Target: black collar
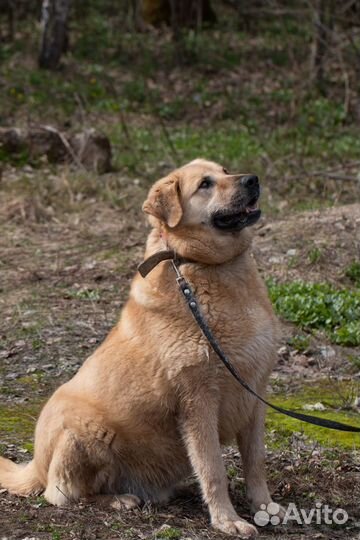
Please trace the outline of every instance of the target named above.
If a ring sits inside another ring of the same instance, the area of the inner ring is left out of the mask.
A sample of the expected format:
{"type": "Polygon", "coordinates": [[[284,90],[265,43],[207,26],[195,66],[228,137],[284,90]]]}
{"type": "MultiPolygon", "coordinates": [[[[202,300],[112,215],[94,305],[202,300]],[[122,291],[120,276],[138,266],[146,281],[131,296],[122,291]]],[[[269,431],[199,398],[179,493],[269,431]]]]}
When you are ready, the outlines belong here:
{"type": "Polygon", "coordinates": [[[169,249],[167,250],[158,251],[146,259],[140,264],[139,264],[137,269],[142,277],[144,278],[161,262],[167,260],[171,260],[176,261],[177,265],[180,265],[186,263],[195,262],[185,258],[178,256],[174,250],[169,249]]]}

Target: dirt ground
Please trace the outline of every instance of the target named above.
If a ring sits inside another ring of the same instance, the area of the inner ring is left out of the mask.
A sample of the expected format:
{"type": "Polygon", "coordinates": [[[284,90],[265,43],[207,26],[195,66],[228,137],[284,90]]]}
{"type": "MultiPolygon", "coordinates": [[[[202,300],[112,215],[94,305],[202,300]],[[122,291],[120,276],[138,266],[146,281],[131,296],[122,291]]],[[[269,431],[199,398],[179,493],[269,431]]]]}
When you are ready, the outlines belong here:
{"type": "MultiPolygon", "coordinates": [[[[1,454],[19,461],[28,460],[32,451],[32,432],[39,408],[51,391],[71,376],[112,327],[126,298],[130,281],[142,256],[147,225],[140,211],[140,202],[145,196],[145,186],[124,180],[125,206],[116,209],[95,200],[60,220],[49,217],[34,219],[35,210],[27,200],[9,201],[4,199],[0,207],[1,230],[0,245],[1,366],[0,423],[1,454]]],[[[15,540],[29,538],[49,540],[140,538],[161,538],[216,539],[224,536],[211,530],[207,514],[196,486],[191,484],[178,498],[165,507],[145,507],[130,511],[106,511],[84,503],[61,509],[50,507],[41,496],[25,500],[0,492],[0,537],[15,540]]],[[[305,437],[300,430],[280,444],[275,433],[269,433],[267,461],[271,489],[276,500],[283,505],[292,502],[305,509],[313,507],[316,501],[343,508],[349,513],[349,520],[345,526],[312,525],[270,526],[260,530],[260,538],[305,539],[359,538],[360,455],[358,445],[352,449],[324,448],[305,437]]],[[[348,285],[344,269],[359,253],[360,203],[318,211],[280,215],[276,218],[264,217],[255,230],[254,253],[263,276],[280,279],[327,280],[338,285],[348,285]],[[322,253],[316,264],[309,262],[308,255],[316,245],[322,253]]],[[[279,352],[279,363],[271,382],[279,380],[289,389],[334,375],[359,381],[360,373],[348,359],[347,349],[329,345],[325,339],[313,339],[308,364],[299,362],[299,355],[285,340],[297,330],[284,322],[284,337],[279,352]],[[332,352],[324,362],[324,349],[332,352]]],[[[250,519],[246,502],[239,454],[235,448],[225,448],[224,452],[232,498],[241,515],[250,519]]]]}

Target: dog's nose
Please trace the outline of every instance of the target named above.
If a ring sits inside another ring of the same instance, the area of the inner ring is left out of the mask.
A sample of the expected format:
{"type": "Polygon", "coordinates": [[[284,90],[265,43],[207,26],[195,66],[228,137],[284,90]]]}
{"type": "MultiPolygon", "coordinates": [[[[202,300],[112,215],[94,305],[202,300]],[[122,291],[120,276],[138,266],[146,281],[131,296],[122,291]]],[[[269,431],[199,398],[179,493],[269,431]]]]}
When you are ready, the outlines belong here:
{"type": "Polygon", "coordinates": [[[259,180],[257,176],[255,175],[247,175],[243,177],[241,181],[244,187],[248,188],[252,188],[260,186],[259,185],[259,180]]]}

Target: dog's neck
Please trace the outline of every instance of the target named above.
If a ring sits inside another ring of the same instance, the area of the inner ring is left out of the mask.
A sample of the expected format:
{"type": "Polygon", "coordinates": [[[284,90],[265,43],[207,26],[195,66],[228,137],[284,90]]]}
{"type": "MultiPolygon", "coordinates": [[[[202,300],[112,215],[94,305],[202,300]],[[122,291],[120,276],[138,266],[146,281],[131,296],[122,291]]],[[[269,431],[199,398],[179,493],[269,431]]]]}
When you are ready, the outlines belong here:
{"type": "Polygon", "coordinates": [[[249,250],[252,239],[252,235],[250,231],[245,229],[238,233],[226,233],[215,237],[209,234],[200,226],[194,231],[194,226],[188,227],[178,227],[175,232],[161,224],[152,230],[149,236],[146,247],[145,258],[150,256],[159,251],[168,249],[174,250],[178,257],[189,260],[195,263],[210,265],[218,265],[230,262],[234,259],[239,257],[249,250]]]}

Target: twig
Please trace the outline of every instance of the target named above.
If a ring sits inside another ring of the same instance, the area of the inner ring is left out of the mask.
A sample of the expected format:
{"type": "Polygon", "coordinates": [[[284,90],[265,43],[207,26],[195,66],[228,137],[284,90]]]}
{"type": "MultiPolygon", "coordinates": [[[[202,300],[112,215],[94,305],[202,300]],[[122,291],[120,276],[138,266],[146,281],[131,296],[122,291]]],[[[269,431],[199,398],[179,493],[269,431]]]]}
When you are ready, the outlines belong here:
{"type": "Polygon", "coordinates": [[[56,485],[56,489],[69,501],[72,502],[72,499],[67,495],[56,485]]]}
{"type": "Polygon", "coordinates": [[[79,94],[76,91],[74,94],[75,99],[78,104],[80,111],[81,121],[82,125],[85,125],[86,116],[86,112],[83,101],[79,94]]]}
{"type": "Polygon", "coordinates": [[[135,146],[133,143],[130,133],[122,108],[120,108],[119,113],[121,125],[123,131],[126,139],[130,149],[131,147],[134,151],[135,146]]]}
{"type": "Polygon", "coordinates": [[[86,169],[74,151],[71,147],[69,143],[62,133],[52,126],[40,125],[40,128],[53,133],[57,134],[66,149],[75,163],[81,168],[85,171],[86,171],[86,169]]]}
{"type": "Polygon", "coordinates": [[[154,105],[153,109],[159,121],[165,138],[169,146],[171,152],[174,159],[175,163],[179,163],[179,155],[171,139],[170,135],[166,126],[163,119],[156,109],[154,105]]]}

